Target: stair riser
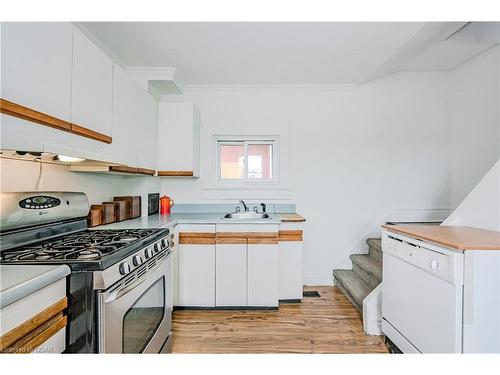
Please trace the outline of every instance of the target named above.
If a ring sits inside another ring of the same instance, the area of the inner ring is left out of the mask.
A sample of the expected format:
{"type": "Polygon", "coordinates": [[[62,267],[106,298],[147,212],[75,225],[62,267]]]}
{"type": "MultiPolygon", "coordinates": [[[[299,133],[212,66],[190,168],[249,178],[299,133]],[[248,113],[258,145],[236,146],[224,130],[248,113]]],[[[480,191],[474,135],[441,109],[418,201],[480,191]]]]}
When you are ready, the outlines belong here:
{"type": "Polygon", "coordinates": [[[382,259],[382,254],[381,250],[377,247],[373,246],[369,246],[369,251],[368,253],[376,259],[381,261],[382,259]]]}
{"type": "Polygon", "coordinates": [[[364,269],[357,265],[357,264],[353,263],[353,270],[358,277],[365,282],[374,288],[379,284],[381,280],[377,280],[379,279],[373,274],[368,272],[364,269]]]}
{"type": "Polygon", "coordinates": [[[362,312],[362,306],[359,305],[351,295],[350,293],[339,280],[334,277],[334,280],[335,284],[342,292],[348,299],[351,303],[358,311],[362,312]]]}

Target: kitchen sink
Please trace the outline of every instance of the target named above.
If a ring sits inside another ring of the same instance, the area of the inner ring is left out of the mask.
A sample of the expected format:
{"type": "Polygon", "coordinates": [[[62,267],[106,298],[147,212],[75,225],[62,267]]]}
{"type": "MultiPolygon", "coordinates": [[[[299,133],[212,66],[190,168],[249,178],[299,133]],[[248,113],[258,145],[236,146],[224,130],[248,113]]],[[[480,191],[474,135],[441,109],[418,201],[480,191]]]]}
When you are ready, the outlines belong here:
{"type": "Polygon", "coordinates": [[[227,213],[223,218],[226,219],[243,219],[241,220],[248,219],[254,219],[252,220],[261,219],[267,219],[271,217],[266,213],[246,212],[235,212],[231,213],[227,213]]]}

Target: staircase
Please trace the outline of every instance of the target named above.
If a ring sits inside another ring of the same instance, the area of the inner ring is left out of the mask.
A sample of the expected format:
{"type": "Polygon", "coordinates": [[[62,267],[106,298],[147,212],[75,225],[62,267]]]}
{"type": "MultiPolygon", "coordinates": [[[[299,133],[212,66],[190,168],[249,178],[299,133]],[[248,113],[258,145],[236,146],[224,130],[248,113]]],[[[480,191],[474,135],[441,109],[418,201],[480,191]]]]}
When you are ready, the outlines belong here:
{"type": "Polygon", "coordinates": [[[382,280],[382,262],[381,239],[377,238],[370,238],[365,241],[369,247],[369,254],[354,254],[350,256],[352,262],[353,268],[349,270],[340,269],[333,271],[334,282],[356,308],[362,313],[363,301],[365,298],[382,280]]]}

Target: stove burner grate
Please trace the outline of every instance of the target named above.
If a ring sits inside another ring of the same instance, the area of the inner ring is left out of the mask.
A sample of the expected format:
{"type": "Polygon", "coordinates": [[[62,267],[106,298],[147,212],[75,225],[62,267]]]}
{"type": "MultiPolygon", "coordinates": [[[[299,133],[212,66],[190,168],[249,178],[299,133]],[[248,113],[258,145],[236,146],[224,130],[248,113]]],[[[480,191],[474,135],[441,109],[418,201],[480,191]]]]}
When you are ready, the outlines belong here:
{"type": "Polygon", "coordinates": [[[105,256],[115,253],[128,246],[157,232],[157,229],[136,229],[132,230],[87,230],[71,234],[58,238],[24,246],[0,252],[0,260],[4,262],[29,261],[58,261],[62,260],[81,261],[99,260],[105,256]]]}

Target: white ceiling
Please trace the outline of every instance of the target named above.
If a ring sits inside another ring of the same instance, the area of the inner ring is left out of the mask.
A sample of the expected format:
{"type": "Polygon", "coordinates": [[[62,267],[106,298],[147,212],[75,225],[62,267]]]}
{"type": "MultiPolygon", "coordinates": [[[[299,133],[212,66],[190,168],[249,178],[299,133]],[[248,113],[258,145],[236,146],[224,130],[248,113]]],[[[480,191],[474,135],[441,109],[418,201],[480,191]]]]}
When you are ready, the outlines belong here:
{"type": "Polygon", "coordinates": [[[419,22],[273,22],[269,23],[203,22],[92,22],[81,24],[127,67],[165,67],[176,68],[188,85],[246,85],[321,84],[358,84],[396,72],[407,70],[422,71],[451,69],[500,41],[500,23],[494,22],[419,22]]]}
{"type": "Polygon", "coordinates": [[[331,84],[356,84],[364,81],[422,28],[426,23],[354,23],[348,22],[320,23],[190,23],[104,22],[83,24],[92,33],[126,66],[165,67],[177,67],[187,84],[195,85],[210,84],[331,84]]]}

